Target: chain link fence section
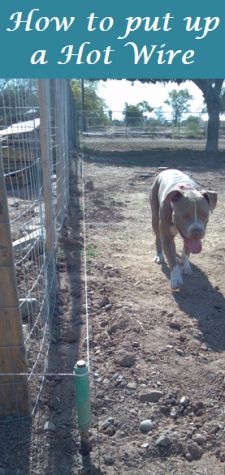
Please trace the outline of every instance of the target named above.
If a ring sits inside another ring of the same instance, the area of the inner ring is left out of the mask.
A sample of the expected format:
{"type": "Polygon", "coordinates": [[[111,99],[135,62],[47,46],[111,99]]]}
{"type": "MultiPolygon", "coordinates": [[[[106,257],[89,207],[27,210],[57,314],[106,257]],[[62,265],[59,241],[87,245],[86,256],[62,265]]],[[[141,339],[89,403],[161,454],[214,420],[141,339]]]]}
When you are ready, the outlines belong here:
{"type": "MultiPolygon", "coordinates": [[[[69,160],[71,149],[74,145],[75,134],[74,103],[68,80],[21,80],[0,80],[0,130],[1,158],[3,166],[4,178],[7,199],[5,205],[8,209],[14,262],[16,274],[18,316],[20,313],[23,338],[19,340],[21,347],[25,346],[27,361],[23,368],[27,367],[27,377],[29,384],[32,407],[34,412],[43,385],[48,362],[48,355],[50,340],[50,322],[54,310],[56,295],[56,257],[58,238],[67,212],[69,191],[69,160]]],[[[8,341],[0,341],[0,396],[1,415],[24,415],[20,409],[17,381],[18,372],[22,368],[14,361],[15,357],[13,351],[18,336],[8,338],[13,332],[10,320],[5,317],[10,310],[4,306],[0,311],[5,318],[0,320],[0,326],[5,325],[4,332],[8,341]],[[10,365],[5,365],[6,358],[12,360],[10,365]],[[7,398],[4,394],[4,388],[7,383],[7,398]]],[[[0,294],[5,290],[0,288],[0,294]]]]}

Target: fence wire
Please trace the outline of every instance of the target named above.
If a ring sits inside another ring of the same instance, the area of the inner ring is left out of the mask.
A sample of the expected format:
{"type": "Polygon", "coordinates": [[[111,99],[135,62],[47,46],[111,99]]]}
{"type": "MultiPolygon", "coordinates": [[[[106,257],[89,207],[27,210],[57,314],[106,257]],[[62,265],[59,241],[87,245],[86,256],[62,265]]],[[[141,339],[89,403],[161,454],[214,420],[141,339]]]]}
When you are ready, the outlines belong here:
{"type": "MultiPolygon", "coordinates": [[[[27,370],[33,413],[36,407],[44,381],[47,365],[50,340],[50,322],[54,309],[56,294],[56,273],[55,268],[58,238],[67,212],[69,187],[69,157],[75,131],[71,124],[71,117],[74,117],[73,104],[68,80],[20,80],[0,80],[0,144],[8,206],[11,236],[18,294],[17,301],[22,319],[23,338],[20,343],[22,348],[24,340],[27,358],[27,370]]],[[[15,414],[22,415],[18,404],[13,409],[5,404],[4,390],[6,383],[17,400],[17,391],[15,375],[6,375],[4,365],[0,370],[0,389],[3,403],[1,415],[15,414]]],[[[5,346],[14,346],[10,339],[10,343],[0,342],[0,355],[5,358],[5,346]]],[[[8,308],[2,308],[0,312],[7,312],[8,308]]],[[[12,331],[9,322],[8,332],[12,331]]]]}

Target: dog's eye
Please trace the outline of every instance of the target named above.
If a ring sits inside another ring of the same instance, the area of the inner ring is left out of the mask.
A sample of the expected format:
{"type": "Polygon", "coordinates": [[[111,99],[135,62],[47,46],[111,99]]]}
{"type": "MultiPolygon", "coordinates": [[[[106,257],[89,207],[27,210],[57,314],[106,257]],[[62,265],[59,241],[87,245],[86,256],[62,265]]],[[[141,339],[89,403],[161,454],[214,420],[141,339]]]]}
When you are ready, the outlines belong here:
{"type": "Polygon", "coordinates": [[[200,216],[202,217],[200,218],[206,219],[208,216],[208,214],[204,212],[201,212],[200,216]]]}

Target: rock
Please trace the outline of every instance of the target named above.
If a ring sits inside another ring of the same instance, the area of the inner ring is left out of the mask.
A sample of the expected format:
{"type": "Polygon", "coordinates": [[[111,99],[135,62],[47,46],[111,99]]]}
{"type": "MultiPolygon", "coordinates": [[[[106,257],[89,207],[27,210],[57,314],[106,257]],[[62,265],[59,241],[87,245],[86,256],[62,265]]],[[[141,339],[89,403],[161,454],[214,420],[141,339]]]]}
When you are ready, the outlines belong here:
{"type": "Polygon", "coordinates": [[[191,458],[191,460],[198,460],[202,457],[203,453],[203,451],[199,446],[198,444],[193,441],[192,441],[188,443],[187,448],[187,452],[186,457],[187,459],[187,454],[190,454],[191,458]]]}
{"type": "Polygon", "coordinates": [[[191,462],[193,459],[190,453],[188,452],[186,452],[185,456],[187,461],[191,462]]]}
{"type": "Polygon", "coordinates": [[[114,425],[115,421],[116,420],[112,417],[108,417],[102,424],[102,428],[105,429],[111,425],[111,426],[114,425]]]}
{"type": "Polygon", "coordinates": [[[199,401],[193,404],[193,411],[196,416],[201,416],[204,412],[204,405],[202,401],[199,401]]]}
{"type": "Polygon", "coordinates": [[[175,319],[173,319],[173,320],[169,322],[169,327],[176,330],[180,331],[181,329],[181,325],[179,321],[175,319]]]}
{"type": "Polygon", "coordinates": [[[170,416],[174,419],[176,419],[179,413],[179,409],[174,407],[171,409],[170,416]]]}
{"type": "Polygon", "coordinates": [[[149,447],[149,443],[145,442],[147,443],[143,443],[141,446],[141,448],[147,449],[149,447]]]}
{"type": "Polygon", "coordinates": [[[50,421],[46,421],[44,425],[44,431],[54,432],[56,429],[55,425],[50,421]]]}
{"type": "Polygon", "coordinates": [[[139,397],[141,403],[149,402],[156,403],[160,400],[159,399],[163,397],[163,395],[162,391],[156,390],[143,390],[139,397]]]}
{"type": "Polygon", "coordinates": [[[104,460],[105,465],[110,466],[114,465],[115,461],[115,459],[111,456],[104,456],[103,460],[104,460]]]}
{"type": "Polygon", "coordinates": [[[86,182],[85,185],[85,190],[89,192],[95,191],[94,190],[94,185],[92,180],[90,180],[86,182]]]}
{"type": "Polygon", "coordinates": [[[184,354],[183,350],[179,349],[181,348],[176,348],[175,352],[176,350],[176,352],[179,356],[183,356],[184,354]]]}
{"type": "Polygon", "coordinates": [[[135,348],[139,348],[140,347],[140,343],[136,341],[133,341],[132,343],[132,347],[135,348]]]}
{"type": "Polygon", "coordinates": [[[115,361],[116,363],[123,367],[132,367],[135,363],[135,356],[131,353],[125,352],[121,352],[116,356],[115,361]]]}
{"type": "Polygon", "coordinates": [[[206,440],[206,435],[205,435],[201,433],[195,433],[192,437],[193,441],[195,442],[199,445],[201,445],[206,442],[207,438],[206,440]]]}
{"type": "Polygon", "coordinates": [[[151,431],[154,427],[154,424],[152,420],[146,419],[147,420],[143,420],[140,424],[139,428],[142,433],[147,433],[151,431]]]}
{"type": "Polygon", "coordinates": [[[182,406],[186,408],[189,404],[189,399],[185,396],[181,397],[181,398],[179,402],[182,406]]]}
{"type": "Polygon", "coordinates": [[[135,382],[131,382],[127,384],[127,389],[134,390],[138,389],[137,388],[137,383],[135,382]]]}
{"type": "Polygon", "coordinates": [[[108,304],[104,307],[105,311],[107,311],[107,312],[111,310],[112,309],[112,305],[110,303],[108,304]]]}
{"type": "Polygon", "coordinates": [[[110,304],[109,298],[106,296],[105,296],[98,302],[98,306],[102,308],[110,304]]]}
{"type": "Polygon", "coordinates": [[[156,445],[157,447],[166,448],[170,446],[171,445],[171,441],[168,435],[166,434],[162,434],[161,437],[160,435],[156,441],[156,445]]]}
{"type": "Polygon", "coordinates": [[[206,344],[204,342],[201,346],[201,350],[204,351],[208,351],[208,348],[206,344]]]}
{"type": "Polygon", "coordinates": [[[112,425],[110,425],[106,428],[105,433],[109,436],[113,436],[115,434],[116,430],[116,428],[112,425]]]}

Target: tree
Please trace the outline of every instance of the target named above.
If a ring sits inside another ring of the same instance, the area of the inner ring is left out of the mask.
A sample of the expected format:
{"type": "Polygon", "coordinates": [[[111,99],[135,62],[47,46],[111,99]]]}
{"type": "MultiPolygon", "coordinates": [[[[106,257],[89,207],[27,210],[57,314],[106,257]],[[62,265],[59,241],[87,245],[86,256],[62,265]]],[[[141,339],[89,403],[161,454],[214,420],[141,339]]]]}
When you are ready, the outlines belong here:
{"type": "Polygon", "coordinates": [[[144,113],[149,112],[153,110],[150,105],[145,101],[143,101],[135,105],[125,103],[125,106],[123,112],[125,119],[126,124],[129,126],[139,126],[143,124],[144,116],[145,118],[144,113]]]}
{"type": "Polygon", "coordinates": [[[4,126],[14,123],[28,120],[35,117],[39,115],[38,98],[37,89],[36,85],[36,81],[29,80],[25,79],[0,79],[0,123],[6,125],[4,126]]]}
{"type": "Polygon", "coordinates": [[[196,79],[192,81],[200,88],[201,92],[202,91],[207,108],[208,116],[207,136],[206,151],[209,152],[218,152],[218,147],[219,131],[220,119],[221,107],[223,99],[222,87],[224,79],[196,79]]]}
{"type": "Polygon", "coordinates": [[[175,126],[179,125],[181,121],[182,115],[190,110],[190,106],[189,101],[193,99],[188,90],[189,89],[182,89],[178,91],[174,89],[170,91],[168,95],[170,97],[164,102],[167,104],[172,108],[173,120],[173,122],[175,126]]]}
{"type": "Polygon", "coordinates": [[[85,80],[84,87],[83,108],[82,103],[81,84],[79,80],[71,80],[71,87],[75,100],[76,108],[80,114],[83,109],[85,125],[92,126],[101,126],[106,125],[109,121],[108,108],[105,102],[102,98],[98,96],[97,91],[97,82],[85,80]]]}
{"type": "Polygon", "coordinates": [[[163,112],[162,107],[162,106],[159,107],[154,110],[154,111],[156,118],[158,122],[158,123],[162,125],[166,123],[166,119],[163,112]]]}
{"type": "MultiPolygon", "coordinates": [[[[220,119],[221,101],[223,97],[222,87],[224,79],[192,79],[192,82],[202,91],[204,99],[206,103],[208,115],[207,137],[206,150],[208,152],[218,152],[218,144],[220,119]]],[[[166,83],[171,82],[171,80],[165,79],[145,79],[141,80],[139,81],[145,82],[149,82],[153,83],[160,82],[166,83]]],[[[178,84],[182,84],[181,83],[188,80],[188,78],[184,80],[182,79],[174,79],[172,80],[178,84]]]]}

